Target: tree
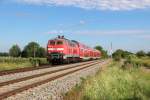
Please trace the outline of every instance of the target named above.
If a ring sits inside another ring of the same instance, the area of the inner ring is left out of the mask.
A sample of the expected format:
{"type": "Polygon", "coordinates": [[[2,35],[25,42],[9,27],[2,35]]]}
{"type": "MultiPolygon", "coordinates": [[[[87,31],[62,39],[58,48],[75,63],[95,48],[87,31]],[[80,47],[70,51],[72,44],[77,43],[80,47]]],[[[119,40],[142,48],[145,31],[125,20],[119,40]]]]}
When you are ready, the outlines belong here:
{"type": "Polygon", "coordinates": [[[22,52],[22,57],[37,57],[37,52],[39,48],[40,47],[38,43],[34,42],[29,42],[31,43],[27,43],[29,44],[25,46],[22,52]]]}
{"type": "Polygon", "coordinates": [[[46,52],[45,48],[41,47],[39,48],[38,49],[37,56],[40,57],[46,57],[46,52]]]}
{"type": "Polygon", "coordinates": [[[22,52],[22,57],[46,57],[46,52],[45,48],[41,47],[40,46],[38,43],[35,42],[31,42],[29,43],[25,46],[23,51],[22,52]]]}
{"type": "Polygon", "coordinates": [[[21,50],[19,46],[18,45],[14,45],[10,48],[9,53],[9,55],[13,57],[19,57],[21,53],[21,50]]]}
{"type": "Polygon", "coordinates": [[[148,52],[147,55],[148,56],[150,57],[150,52],[148,52]]]}
{"type": "Polygon", "coordinates": [[[112,55],[112,56],[116,61],[120,61],[123,55],[123,53],[124,51],[120,49],[116,50],[112,55]]]}
{"type": "Polygon", "coordinates": [[[98,46],[95,47],[96,50],[103,51],[103,48],[102,47],[98,45],[98,46]]]}
{"type": "Polygon", "coordinates": [[[0,52],[0,56],[5,57],[9,56],[9,53],[5,52],[0,52]]]}
{"type": "Polygon", "coordinates": [[[141,50],[142,51],[139,51],[135,54],[139,57],[143,57],[147,55],[146,54],[145,52],[141,50]]]}
{"type": "Polygon", "coordinates": [[[128,52],[130,51],[125,51],[121,49],[119,49],[115,51],[112,55],[114,59],[119,61],[119,59],[120,61],[123,57],[124,59],[129,57],[129,56],[133,54],[134,53],[128,52]]]}
{"type": "Polygon", "coordinates": [[[102,47],[98,45],[98,46],[93,47],[95,48],[95,49],[100,51],[102,54],[102,58],[107,58],[108,56],[107,51],[102,48],[104,47],[102,47]]]}

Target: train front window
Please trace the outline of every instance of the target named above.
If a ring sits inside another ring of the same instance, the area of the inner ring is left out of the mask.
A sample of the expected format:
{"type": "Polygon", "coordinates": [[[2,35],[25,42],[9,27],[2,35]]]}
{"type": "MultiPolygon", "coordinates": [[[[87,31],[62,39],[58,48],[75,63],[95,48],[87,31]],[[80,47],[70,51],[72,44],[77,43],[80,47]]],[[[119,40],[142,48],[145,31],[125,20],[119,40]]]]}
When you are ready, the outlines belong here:
{"type": "Polygon", "coordinates": [[[63,41],[57,41],[57,45],[62,45],[63,43],[63,41]]]}
{"type": "Polygon", "coordinates": [[[55,45],[55,41],[50,41],[50,45],[55,45]]]}

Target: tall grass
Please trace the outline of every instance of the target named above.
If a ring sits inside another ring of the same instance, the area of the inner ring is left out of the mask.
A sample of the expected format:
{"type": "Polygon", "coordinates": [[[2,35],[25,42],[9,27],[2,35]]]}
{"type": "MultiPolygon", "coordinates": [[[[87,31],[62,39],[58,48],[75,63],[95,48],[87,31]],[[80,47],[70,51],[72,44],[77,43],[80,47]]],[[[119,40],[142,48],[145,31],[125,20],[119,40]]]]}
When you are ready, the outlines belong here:
{"type": "Polygon", "coordinates": [[[148,57],[142,57],[144,58],[139,58],[131,59],[133,63],[134,62],[140,64],[146,67],[150,68],[150,58],[148,57]]]}
{"type": "Polygon", "coordinates": [[[98,72],[95,77],[91,77],[86,80],[79,86],[77,86],[81,88],[76,88],[66,94],[66,96],[64,96],[65,100],[139,100],[146,100],[150,99],[150,74],[148,73],[143,72],[138,68],[132,68],[129,70],[123,70],[119,64],[113,64],[106,69],[106,70],[98,72]],[[73,98],[75,97],[76,99],[73,98]]]}

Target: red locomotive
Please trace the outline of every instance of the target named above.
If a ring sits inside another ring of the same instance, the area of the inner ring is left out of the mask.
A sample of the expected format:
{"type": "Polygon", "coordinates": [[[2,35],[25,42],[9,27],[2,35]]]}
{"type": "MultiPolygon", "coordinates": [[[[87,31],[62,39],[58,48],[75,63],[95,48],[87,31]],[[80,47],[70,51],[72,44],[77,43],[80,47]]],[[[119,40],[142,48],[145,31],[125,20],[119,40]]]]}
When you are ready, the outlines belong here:
{"type": "Polygon", "coordinates": [[[58,36],[57,38],[49,40],[47,46],[47,58],[49,62],[54,63],[64,63],[77,62],[85,60],[89,60],[96,59],[100,58],[101,54],[101,52],[97,50],[91,48],[74,40],[69,40],[65,38],[63,37],[65,36],[58,36]]]}

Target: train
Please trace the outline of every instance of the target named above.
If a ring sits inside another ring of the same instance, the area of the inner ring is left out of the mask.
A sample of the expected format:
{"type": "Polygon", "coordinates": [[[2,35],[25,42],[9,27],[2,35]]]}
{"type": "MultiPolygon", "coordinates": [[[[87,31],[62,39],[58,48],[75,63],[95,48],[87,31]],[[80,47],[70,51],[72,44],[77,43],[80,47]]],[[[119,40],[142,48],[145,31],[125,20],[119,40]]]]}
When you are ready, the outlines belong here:
{"type": "Polygon", "coordinates": [[[64,36],[58,36],[58,37],[48,40],[47,47],[47,59],[50,63],[54,64],[58,64],[69,63],[85,61],[90,60],[99,59],[101,56],[101,52],[97,50],[83,44],[77,41],[73,40],[66,39],[64,36]]]}

